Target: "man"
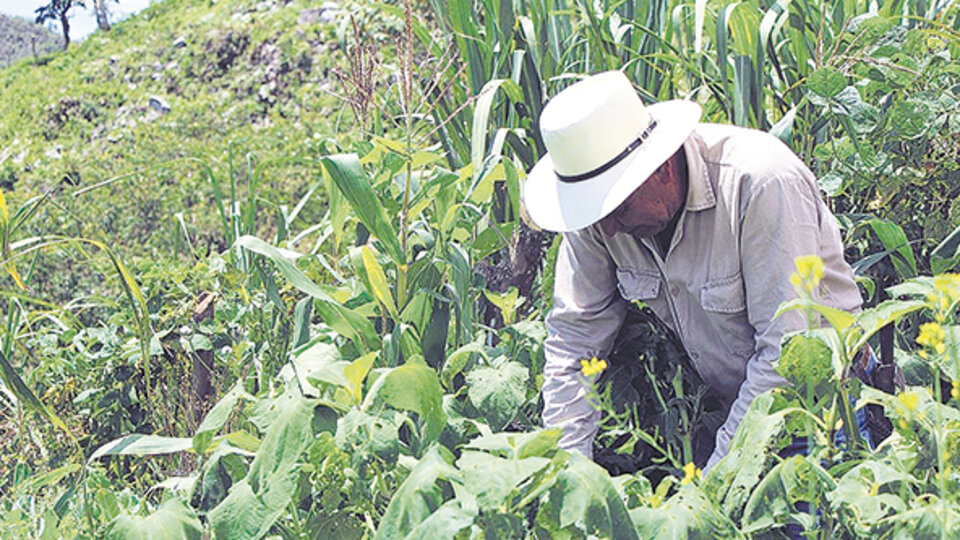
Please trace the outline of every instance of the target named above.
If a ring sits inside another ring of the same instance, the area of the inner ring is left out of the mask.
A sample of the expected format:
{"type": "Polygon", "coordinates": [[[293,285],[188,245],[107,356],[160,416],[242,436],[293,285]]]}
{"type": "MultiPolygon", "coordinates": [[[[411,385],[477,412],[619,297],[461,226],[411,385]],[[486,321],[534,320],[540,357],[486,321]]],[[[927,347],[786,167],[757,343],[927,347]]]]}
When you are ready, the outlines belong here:
{"type": "Polygon", "coordinates": [[[779,354],[781,336],[806,327],[799,311],[773,317],[780,303],[796,296],[789,279],[796,256],[819,255],[826,264],[819,301],[850,312],[859,309],[861,300],[851,269],[842,257],[843,247],[836,220],[820,198],[814,174],[781,141],[766,133],[737,127],[699,123],[701,111],[696,103],[676,99],[645,108],[625,75],[615,71],[591,76],[556,95],[541,113],[540,129],[548,154],[532,170],[524,187],[524,202],[531,219],[542,228],[564,234],[557,260],[553,308],[547,316],[546,365],[543,389],[545,425],[563,428],[562,447],[579,450],[590,458],[599,415],[588,400],[579,360],[596,356],[606,358],[623,321],[628,302],[642,301],[677,334],[702,379],[713,388],[729,409],[706,467],[710,468],[726,454],[731,439],[750,403],[759,393],[787,382],[771,368],[779,354]]]}

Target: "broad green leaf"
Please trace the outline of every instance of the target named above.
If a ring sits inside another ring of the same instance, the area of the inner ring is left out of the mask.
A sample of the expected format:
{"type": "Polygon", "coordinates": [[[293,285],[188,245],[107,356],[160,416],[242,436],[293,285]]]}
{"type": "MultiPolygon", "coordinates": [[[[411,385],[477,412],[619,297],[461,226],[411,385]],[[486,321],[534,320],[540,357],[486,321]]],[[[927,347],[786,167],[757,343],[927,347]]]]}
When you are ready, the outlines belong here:
{"type": "Polygon", "coordinates": [[[483,346],[483,338],[477,335],[477,339],[459,348],[451,353],[443,364],[443,368],[440,372],[440,378],[443,382],[443,385],[449,388],[453,385],[453,378],[463,370],[472,355],[477,354],[486,357],[487,353],[483,346]]]}
{"type": "Polygon", "coordinates": [[[768,468],[768,455],[784,431],[786,424],[784,411],[770,412],[774,404],[774,398],[771,392],[765,392],[754,399],[736,431],[730,444],[728,454],[711,469],[704,478],[703,489],[719,501],[725,515],[738,515],[768,468]]]}
{"type": "Polygon", "coordinates": [[[449,500],[417,525],[405,538],[409,540],[431,540],[445,538],[455,538],[458,532],[472,525],[477,515],[475,508],[466,508],[457,500],[449,500]]]}
{"type": "Polygon", "coordinates": [[[444,504],[443,490],[439,480],[459,479],[460,473],[450,464],[452,457],[444,447],[434,446],[421,459],[396,491],[389,503],[379,524],[375,538],[386,540],[404,538],[444,504]]]}
{"type": "Polygon", "coordinates": [[[222,447],[211,454],[201,470],[191,502],[198,509],[205,512],[217,506],[228,494],[231,487],[245,477],[248,471],[246,459],[228,447],[222,447]]]}
{"type": "Polygon", "coordinates": [[[259,448],[246,477],[232,486],[227,497],[207,515],[218,538],[245,539],[260,538],[268,532],[274,523],[290,504],[296,492],[296,483],[299,477],[298,464],[300,457],[313,441],[312,423],[316,406],[315,402],[288,392],[277,398],[270,406],[278,410],[259,448]]]}
{"type": "Polygon", "coordinates": [[[546,516],[538,516],[538,522],[543,517],[547,517],[562,529],[573,525],[587,536],[628,540],[639,538],[637,532],[620,496],[606,471],[601,467],[579,453],[570,454],[568,466],[557,475],[555,482],[549,492],[549,506],[545,508],[546,516]]]}
{"type": "Polygon", "coordinates": [[[932,111],[927,103],[919,99],[895,100],[888,113],[889,121],[903,139],[915,139],[923,135],[931,124],[932,111]]]}
{"type": "Polygon", "coordinates": [[[550,459],[542,457],[530,457],[522,459],[508,459],[477,451],[464,451],[457,463],[457,467],[462,471],[464,487],[475,496],[482,511],[489,512],[510,507],[509,494],[527,479],[550,463],[550,459]]]}
{"type": "Polygon", "coordinates": [[[332,179],[362,222],[367,228],[385,247],[388,255],[398,264],[405,264],[405,256],[402,251],[397,232],[374,191],[370,180],[364,172],[356,154],[339,154],[323,158],[322,163],[332,179]]]}
{"type": "Polygon", "coordinates": [[[526,383],[529,377],[527,368],[516,362],[511,361],[502,363],[495,367],[486,367],[474,369],[467,374],[466,378],[469,398],[471,402],[489,422],[492,428],[496,430],[504,428],[516,415],[520,407],[526,401],[526,383]]]}
{"type": "Polygon", "coordinates": [[[425,444],[434,441],[442,430],[446,422],[446,417],[442,407],[443,392],[434,370],[423,364],[409,363],[389,370],[378,377],[369,391],[362,407],[366,411],[373,403],[380,401],[398,409],[416,412],[424,423],[423,439],[425,444]]]}
{"type": "Polygon", "coordinates": [[[866,535],[881,519],[908,510],[907,502],[898,495],[906,490],[912,490],[916,481],[908,474],[892,464],[877,460],[868,460],[852,468],[836,481],[836,487],[830,494],[831,506],[852,517],[851,521],[858,533],[866,535]]]}
{"type": "Polygon", "coordinates": [[[742,532],[749,534],[757,534],[766,532],[775,527],[785,525],[791,516],[802,513],[795,504],[802,501],[821,500],[829,492],[835,488],[836,484],[830,474],[819,465],[802,456],[793,456],[781,462],[765,475],[751,495],[744,509],[742,520],[742,532]]]}
{"type": "Polygon", "coordinates": [[[175,453],[192,449],[193,443],[192,438],[178,437],[171,437],[142,434],[131,434],[114,440],[101,446],[90,456],[89,462],[107,455],[135,455],[139,456],[175,453]]]}
{"type": "Polygon", "coordinates": [[[803,332],[789,337],[785,337],[780,356],[776,361],[774,367],[776,371],[788,381],[804,396],[808,386],[817,397],[826,397],[826,388],[831,388],[835,381],[842,377],[842,372],[835,372],[833,360],[833,352],[827,343],[815,336],[803,332]]]}
{"type": "Polygon", "coordinates": [[[304,274],[276,248],[253,236],[242,236],[237,240],[237,244],[245,248],[268,258],[276,264],[278,269],[295,288],[315,298],[319,302],[318,311],[325,322],[334,330],[353,341],[363,350],[375,349],[379,339],[373,326],[367,318],[345,307],[332,298],[328,293],[312,281],[304,274]]]}
{"type": "Polygon", "coordinates": [[[857,322],[864,332],[859,336],[856,342],[849,344],[849,351],[854,352],[859,350],[867,341],[873,335],[886,325],[897,322],[906,315],[924,308],[927,303],[917,300],[911,301],[887,300],[872,308],[864,310],[857,317],[857,322]]]}
{"type": "Polygon", "coordinates": [[[250,399],[251,397],[243,387],[243,380],[236,383],[217,403],[206,415],[197,430],[193,440],[193,448],[196,452],[201,454],[206,451],[206,444],[197,444],[203,441],[202,435],[206,433],[212,434],[221,429],[225,424],[230,415],[236,407],[236,404],[242,399],[250,399]]]}
{"type": "Polygon", "coordinates": [[[854,316],[847,312],[804,298],[798,298],[784,302],[780,305],[774,317],[778,317],[788,311],[801,309],[805,310],[809,309],[815,311],[820,314],[826,319],[830,326],[838,331],[842,332],[849,328],[856,320],[854,316]]]}
{"type": "Polygon", "coordinates": [[[505,293],[497,293],[484,288],[483,294],[486,298],[499,309],[505,325],[510,325],[514,323],[516,311],[525,301],[524,297],[519,297],[519,292],[517,287],[510,287],[505,293]]]}
{"type": "Polygon", "coordinates": [[[394,320],[399,320],[399,314],[387,279],[383,269],[377,260],[373,250],[368,246],[365,245],[361,247],[362,261],[374,296],[384,307],[394,320]]]}
{"type": "Polygon", "coordinates": [[[482,450],[513,459],[520,459],[533,456],[548,457],[556,451],[559,440],[563,432],[557,428],[552,428],[528,433],[502,432],[476,437],[466,444],[465,448],[471,449],[482,450]]]}
{"type": "Polygon", "coordinates": [[[153,513],[146,517],[137,516],[124,513],[119,514],[111,522],[104,537],[108,540],[199,540],[202,534],[201,523],[194,511],[178,498],[168,500],[153,513]]]}
{"type": "Polygon", "coordinates": [[[818,95],[825,98],[830,98],[840,93],[847,85],[847,78],[842,74],[836,70],[830,67],[823,67],[810,74],[806,84],[808,89],[818,95]]]}
{"type": "Polygon", "coordinates": [[[639,537],[653,539],[722,538],[736,539],[744,537],[729,518],[718,508],[716,502],[696,485],[691,483],[681,487],[678,493],[656,508],[639,507],[630,511],[630,517],[639,537]]]}

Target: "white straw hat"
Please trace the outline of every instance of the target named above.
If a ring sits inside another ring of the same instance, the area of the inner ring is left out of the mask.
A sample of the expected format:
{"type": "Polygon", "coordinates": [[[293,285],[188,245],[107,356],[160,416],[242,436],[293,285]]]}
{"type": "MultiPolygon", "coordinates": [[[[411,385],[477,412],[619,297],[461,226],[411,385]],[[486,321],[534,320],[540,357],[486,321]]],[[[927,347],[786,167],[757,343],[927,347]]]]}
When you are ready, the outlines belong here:
{"type": "Polygon", "coordinates": [[[626,76],[620,71],[607,71],[582,80],[560,92],[544,107],[540,119],[541,136],[548,153],[532,169],[524,186],[523,199],[529,216],[540,228],[558,232],[572,231],[592,225],[614,210],[680,147],[693,131],[701,116],[701,107],[692,101],[674,100],[645,107],[626,76]]]}

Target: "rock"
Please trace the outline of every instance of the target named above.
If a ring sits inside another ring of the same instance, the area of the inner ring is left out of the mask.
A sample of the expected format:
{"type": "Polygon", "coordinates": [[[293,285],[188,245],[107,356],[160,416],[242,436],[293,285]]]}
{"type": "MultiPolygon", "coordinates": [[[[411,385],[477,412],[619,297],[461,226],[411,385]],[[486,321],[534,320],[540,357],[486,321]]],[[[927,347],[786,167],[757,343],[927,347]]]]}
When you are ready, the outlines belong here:
{"type": "Polygon", "coordinates": [[[176,38],[172,44],[174,48],[183,48],[187,46],[187,42],[184,36],[180,36],[176,38]]]}
{"type": "Polygon", "coordinates": [[[62,152],[65,146],[58,144],[53,147],[48,149],[44,154],[49,158],[54,159],[58,159],[62,157],[62,152]]]}
{"type": "Polygon", "coordinates": [[[330,23],[334,22],[341,13],[338,5],[331,2],[326,2],[321,8],[322,11],[319,17],[320,22],[326,23],[330,23]]]}
{"type": "Polygon", "coordinates": [[[298,20],[298,24],[310,24],[315,22],[319,19],[322,9],[316,8],[309,8],[302,11],[299,16],[298,20]]]}
{"type": "Polygon", "coordinates": [[[309,24],[317,22],[328,23],[333,22],[341,12],[340,5],[334,2],[328,2],[323,3],[319,8],[309,8],[302,11],[298,19],[298,24],[309,24]]]}
{"type": "Polygon", "coordinates": [[[161,113],[165,113],[170,112],[171,108],[168,102],[162,98],[158,96],[151,96],[149,99],[149,105],[152,109],[161,113]]]}

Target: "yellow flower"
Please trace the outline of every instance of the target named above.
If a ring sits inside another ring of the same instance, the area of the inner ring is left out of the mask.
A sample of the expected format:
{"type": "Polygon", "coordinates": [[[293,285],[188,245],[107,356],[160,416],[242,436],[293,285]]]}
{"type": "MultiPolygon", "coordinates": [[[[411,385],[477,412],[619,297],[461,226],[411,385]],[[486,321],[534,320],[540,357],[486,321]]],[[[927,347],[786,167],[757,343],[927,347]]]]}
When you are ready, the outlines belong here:
{"type": "Polygon", "coordinates": [[[817,289],[825,273],[825,265],[822,258],[816,255],[806,255],[798,257],[794,260],[797,271],[789,277],[790,281],[799,294],[803,292],[810,293],[817,289]]]}
{"type": "Polygon", "coordinates": [[[952,398],[956,400],[960,399],[960,381],[953,380],[951,384],[952,385],[950,394],[952,398]]]}
{"type": "Polygon", "coordinates": [[[960,298],[960,274],[943,274],[934,277],[934,291],[927,295],[927,300],[930,306],[934,311],[934,316],[935,320],[942,323],[946,321],[952,313],[952,308],[960,298]]]}
{"type": "Polygon", "coordinates": [[[683,479],[681,479],[681,485],[685,485],[690,483],[696,478],[701,478],[702,472],[700,468],[696,467],[694,463],[690,462],[683,466],[684,475],[685,475],[683,479]]]}
{"type": "Polygon", "coordinates": [[[588,360],[586,359],[581,359],[581,371],[584,377],[591,377],[604,371],[608,367],[607,360],[599,359],[595,356],[588,360]]]}
{"type": "Polygon", "coordinates": [[[922,324],[920,328],[920,333],[916,339],[917,343],[924,346],[932,348],[938,354],[943,355],[946,349],[945,341],[946,337],[946,333],[939,323],[934,322],[922,324]]]}
{"type": "Polygon", "coordinates": [[[901,392],[897,397],[899,401],[904,407],[908,411],[915,411],[919,403],[919,395],[914,392],[901,392]]]}

